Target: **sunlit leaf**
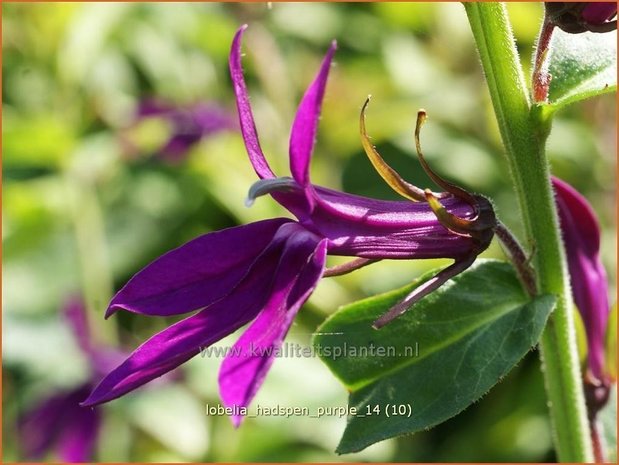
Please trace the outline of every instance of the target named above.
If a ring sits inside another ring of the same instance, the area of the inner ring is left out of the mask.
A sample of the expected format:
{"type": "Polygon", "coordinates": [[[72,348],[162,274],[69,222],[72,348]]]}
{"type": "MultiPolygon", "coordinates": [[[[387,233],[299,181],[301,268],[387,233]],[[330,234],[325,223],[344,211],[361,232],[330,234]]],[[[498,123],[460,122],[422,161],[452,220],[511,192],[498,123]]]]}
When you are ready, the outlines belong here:
{"type": "Polygon", "coordinates": [[[571,103],[605,93],[616,91],[617,83],[617,36],[616,31],[608,33],[596,33],[568,34],[556,28],[553,34],[549,67],[549,71],[552,76],[549,93],[549,103],[555,110],[571,103]]]}
{"type": "Polygon", "coordinates": [[[27,118],[22,118],[10,113],[3,118],[3,164],[9,168],[40,167],[53,169],[57,168],[67,159],[76,143],[77,139],[75,128],[70,127],[69,123],[55,115],[27,118]]]}

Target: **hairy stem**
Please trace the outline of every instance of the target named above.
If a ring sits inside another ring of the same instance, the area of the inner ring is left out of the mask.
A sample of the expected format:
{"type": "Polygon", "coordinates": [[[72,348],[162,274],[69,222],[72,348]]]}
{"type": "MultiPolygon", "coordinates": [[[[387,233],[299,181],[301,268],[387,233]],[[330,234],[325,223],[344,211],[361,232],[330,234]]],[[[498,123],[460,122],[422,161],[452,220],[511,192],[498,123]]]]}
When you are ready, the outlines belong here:
{"type": "Polygon", "coordinates": [[[530,296],[534,296],[538,293],[535,279],[535,275],[529,264],[531,257],[527,257],[526,253],[516,238],[511,232],[503,223],[499,221],[495,229],[495,233],[498,238],[510,257],[518,273],[520,280],[530,296]]]}
{"type": "Polygon", "coordinates": [[[589,462],[593,456],[577,352],[569,283],[563,247],[560,236],[556,209],[544,147],[549,128],[546,121],[539,119],[540,112],[531,106],[505,5],[493,2],[484,3],[472,2],[464,4],[480,56],[503,141],[526,232],[526,243],[535,243],[536,251],[533,262],[537,277],[537,286],[541,294],[554,294],[557,298],[557,305],[544,331],[540,346],[556,451],[560,462],[589,462]]]}
{"type": "Polygon", "coordinates": [[[548,59],[550,42],[555,27],[546,14],[543,22],[538,41],[536,45],[536,51],[533,71],[532,74],[532,91],[535,103],[542,103],[547,102],[550,84],[552,77],[548,72],[548,59]]]}

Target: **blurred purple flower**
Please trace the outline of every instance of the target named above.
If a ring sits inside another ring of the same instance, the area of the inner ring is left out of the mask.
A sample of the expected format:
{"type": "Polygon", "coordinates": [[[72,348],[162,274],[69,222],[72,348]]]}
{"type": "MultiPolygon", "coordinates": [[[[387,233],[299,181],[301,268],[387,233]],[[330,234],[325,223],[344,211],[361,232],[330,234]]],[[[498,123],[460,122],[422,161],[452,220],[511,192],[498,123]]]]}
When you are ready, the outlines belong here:
{"type": "Polygon", "coordinates": [[[605,336],[610,310],[607,279],[605,270],[599,256],[600,246],[600,229],[595,213],[585,198],[572,187],[556,177],[553,180],[561,227],[567,255],[573,299],[582,317],[586,332],[588,349],[588,366],[590,373],[596,380],[603,381],[606,377],[604,372],[605,358],[605,336]]]}
{"type": "Polygon", "coordinates": [[[613,19],[617,13],[617,2],[545,2],[546,15],[550,22],[566,32],[576,34],[588,31],[593,32],[608,32],[616,29],[617,23],[613,19]]]}
{"type": "MultiPolygon", "coordinates": [[[[244,141],[253,167],[261,179],[250,190],[250,201],[267,193],[293,213],[298,219],[276,218],[206,234],[162,256],[137,273],[112,299],[106,317],[120,310],[153,316],[172,316],[194,311],[198,312],[155,335],[143,344],[97,386],[84,404],[95,405],[114,399],[175,368],[196,355],[202,350],[253,320],[223,362],[219,377],[221,398],[225,405],[236,409],[247,407],[261,385],[299,309],[311,294],[321,277],[342,274],[379,259],[454,258],[455,263],[418,288],[375,323],[381,326],[404,312],[416,301],[470,265],[492,240],[495,219],[491,205],[484,197],[471,195],[437,177],[427,166],[420,153],[422,164],[438,183],[454,194],[425,192],[405,182],[387,166],[369,142],[361,119],[362,139],[371,161],[396,190],[413,201],[385,201],[366,198],[312,185],[309,178],[309,165],[317,130],[322,101],[335,46],[331,46],[316,77],[301,100],[290,135],[290,164],[293,177],[276,178],[263,155],[257,135],[241,66],[241,38],[244,27],[235,35],[230,56],[230,68],[244,141]],[[326,254],[358,257],[348,264],[325,271],[326,254]]],[[[240,425],[242,414],[233,415],[234,425],[240,425]]]]}
{"type": "Polygon", "coordinates": [[[89,380],[73,389],[55,393],[19,418],[18,429],[23,453],[28,460],[40,460],[53,451],[61,462],[88,462],[92,460],[102,419],[100,410],[80,407],[79,403],[86,397],[96,383],[103,375],[124,358],[124,354],[109,349],[92,346],[82,301],[74,297],[65,304],[63,315],[70,326],[80,348],[88,357],[93,371],[89,380]]]}
{"type": "MultiPolygon", "coordinates": [[[[160,118],[168,122],[170,126],[170,136],[163,146],[158,151],[160,157],[170,162],[178,162],[184,159],[191,148],[203,138],[222,131],[239,129],[234,117],[221,107],[212,103],[199,103],[187,106],[176,105],[157,99],[149,98],[140,102],[137,108],[134,124],[138,124],[145,119],[154,118],[160,118]]],[[[124,140],[127,146],[135,150],[129,140],[124,140]]]]}
{"type": "Polygon", "coordinates": [[[86,397],[92,388],[93,384],[85,383],[74,389],[57,393],[46,400],[20,418],[18,428],[23,454],[27,460],[39,461],[52,451],[56,454],[56,459],[62,462],[75,463],[91,462],[94,453],[101,423],[101,410],[80,407],[79,403],[86,397]]]}

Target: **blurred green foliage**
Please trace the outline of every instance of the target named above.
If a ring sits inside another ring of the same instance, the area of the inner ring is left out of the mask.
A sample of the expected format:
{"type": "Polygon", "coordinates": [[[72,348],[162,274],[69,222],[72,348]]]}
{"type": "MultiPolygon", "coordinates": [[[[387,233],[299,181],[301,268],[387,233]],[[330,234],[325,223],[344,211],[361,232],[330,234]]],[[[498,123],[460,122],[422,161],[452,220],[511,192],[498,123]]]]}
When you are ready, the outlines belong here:
{"type": "MultiPolygon", "coordinates": [[[[273,202],[262,198],[250,209],[244,208],[245,193],[255,179],[238,132],[226,132],[201,140],[181,163],[170,164],[155,156],[167,129],[158,123],[130,129],[137,104],[146,97],[159,97],[180,105],[213,101],[234,113],[233,97],[227,73],[227,56],[232,35],[241,23],[250,23],[245,42],[245,67],[263,148],[277,174],[287,175],[287,137],[294,110],[332,38],[338,40],[339,48],[327,92],[312,171],[315,183],[382,198],[394,198],[365,159],[358,137],[359,108],[368,94],[375,96],[368,113],[368,130],[385,158],[417,185],[431,186],[415,159],[412,135],[417,108],[424,107],[431,118],[421,137],[430,163],[444,176],[494,199],[500,217],[518,231],[519,222],[498,132],[464,12],[459,3],[390,3],[154,4],[2,3],[3,48],[3,427],[4,461],[23,461],[15,426],[18,416],[46,395],[63,386],[71,386],[87,377],[87,366],[58,311],[67,295],[84,293],[98,338],[130,350],[170,322],[121,314],[105,322],[102,317],[108,298],[135,272],[162,253],[202,233],[285,213],[273,202]],[[142,150],[129,154],[123,141],[129,130],[142,150]]],[[[226,417],[206,417],[203,406],[218,403],[216,374],[220,360],[198,357],[184,366],[184,382],[141,389],[103,407],[106,418],[96,459],[107,461],[326,461],[341,460],[396,461],[541,461],[553,459],[540,364],[533,353],[480,402],[433,430],[377,444],[360,453],[338,458],[333,452],[345,425],[344,418],[255,418],[235,431],[226,417]]],[[[573,105],[557,117],[548,146],[553,171],[588,196],[603,226],[602,255],[612,284],[616,277],[615,210],[616,117],[614,95],[573,105]]],[[[312,331],[339,305],[403,285],[441,261],[382,262],[345,277],[323,280],[294,325],[287,339],[308,346],[312,331]]],[[[346,406],[346,391],[316,358],[278,359],[254,405],[346,406]]],[[[525,70],[530,70],[531,54],[542,12],[541,3],[516,3],[508,5],[525,70]]],[[[503,257],[495,243],[484,256],[503,257]]]]}

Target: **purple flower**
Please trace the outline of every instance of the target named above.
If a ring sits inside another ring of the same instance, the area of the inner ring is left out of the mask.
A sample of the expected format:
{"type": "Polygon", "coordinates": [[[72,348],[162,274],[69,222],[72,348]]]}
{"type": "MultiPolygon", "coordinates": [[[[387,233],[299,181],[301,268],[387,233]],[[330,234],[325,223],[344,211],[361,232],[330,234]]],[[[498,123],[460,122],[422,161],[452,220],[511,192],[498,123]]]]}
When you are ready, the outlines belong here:
{"type": "MultiPolygon", "coordinates": [[[[375,323],[378,328],[401,314],[423,296],[472,264],[478,254],[489,245],[496,222],[491,205],[484,197],[470,194],[442,180],[429,169],[418,147],[420,160],[430,176],[448,191],[437,194],[411,186],[386,164],[371,144],[365,131],[364,112],[361,119],[362,142],[373,164],[392,187],[409,200],[403,201],[383,201],[348,194],[310,184],[309,169],[327,78],[336,46],[332,44],[315,79],[303,96],[293,123],[290,139],[290,164],[292,177],[276,178],[260,148],[241,65],[241,39],[245,26],[235,35],[230,56],[230,70],[237,102],[241,129],[250,160],[260,179],[249,191],[250,204],[257,196],[268,194],[295,215],[297,219],[276,218],[206,234],[160,257],[135,275],[112,299],[105,317],[121,310],[152,316],[169,316],[198,311],[150,338],[97,386],[84,404],[93,405],[114,399],[173,369],[198,354],[201,350],[252,321],[222,364],[219,377],[220,391],[223,403],[236,409],[247,407],[261,385],[296,314],[323,276],[336,276],[380,259],[453,258],[455,263],[415,290],[375,323]],[[326,254],[356,257],[350,264],[325,270],[326,254]]],[[[232,416],[236,426],[242,421],[242,413],[232,416]]],[[[426,113],[420,113],[416,137],[424,119],[426,113]]]]}
{"type": "Polygon", "coordinates": [[[84,399],[103,375],[124,358],[123,354],[109,349],[100,348],[93,345],[89,334],[82,302],[77,297],[68,301],[64,309],[64,317],[71,327],[81,350],[88,356],[93,372],[88,381],[72,389],[55,393],[31,410],[22,415],[17,423],[23,453],[28,460],[41,460],[47,454],[53,451],[62,462],[88,462],[92,460],[101,423],[101,411],[82,407],[78,404],[84,399]]]}
{"type": "Polygon", "coordinates": [[[574,302],[580,312],[586,331],[588,350],[588,367],[591,375],[597,380],[603,381],[606,377],[604,372],[605,358],[605,336],[610,310],[606,272],[599,257],[600,245],[600,229],[595,213],[585,198],[572,187],[563,181],[555,177],[553,181],[559,214],[561,228],[566,249],[574,302]]]}
{"type": "Polygon", "coordinates": [[[583,19],[586,23],[599,26],[605,24],[613,19],[617,13],[617,2],[595,2],[593,3],[587,3],[581,14],[583,19]]]}
{"type": "Polygon", "coordinates": [[[94,409],[81,407],[79,403],[88,395],[94,384],[85,383],[72,390],[57,393],[47,399],[19,419],[18,432],[21,439],[22,451],[27,460],[40,461],[50,452],[54,452],[60,462],[80,463],[92,461],[101,423],[101,411],[94,409]]]}
{"type": "Polygon", "coordinates": [[[587,31],[594,32],[608,32],[616,29],[617,23],[613,19],[617,13],[617,2],[546,2],[545,7],[547,16],[551,23],[557,26],[567,33],[582,33],[587,31]]]}
{"type": "MultiPolygon", "coordinates": [[[[236,130],[238,126],[230,114],[218,105],[199,103],[187,106],[174,105],[170,103],[155,99],[146,99],[139,103],[136,113],[135,124],[150,118],[162,118],[170,124],[170,136],[163,146],[159,149],[159,155],[164,159],[170,162],[177,162],[182,160],[191,148],[203,138],[225,130],[236,130]]],[[[124,141],[134,152],[135,148],[129,140],[124,141]]]]}

